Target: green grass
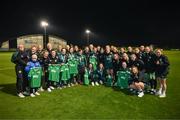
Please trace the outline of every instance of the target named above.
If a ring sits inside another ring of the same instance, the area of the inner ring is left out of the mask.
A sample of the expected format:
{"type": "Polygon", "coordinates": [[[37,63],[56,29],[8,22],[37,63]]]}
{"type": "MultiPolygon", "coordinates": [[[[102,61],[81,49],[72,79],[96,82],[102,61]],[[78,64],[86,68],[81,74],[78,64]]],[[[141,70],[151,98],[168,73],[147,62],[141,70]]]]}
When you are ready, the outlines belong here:
{"type": "Polygon", "coordinates": [[[34,98],[27,97],[23,99],[18,98],[15,93],[16,92],[15,87],[16,77],[15,79],[14,65],[10,61],[11,53],[0,53],[0,119],[20,119],[24,118],[31,119],[180,119],[180,81],[179,69],[180,67],[180,51],[166,51],[166,54],[169,58],[171,64],[170,69],[170,73],[167,80],[168,84],[167,97],[163,99],[161,99],[156,96],[146,94],[143,98],[139,98],[133,95],[129,95],[128,92],[115,89],[109,87],[99,86],[94,87],[90,86],[77,86],[60,90],[54,90],[52,93],[44,92],[40,94],[42,95],[34,98]]]}

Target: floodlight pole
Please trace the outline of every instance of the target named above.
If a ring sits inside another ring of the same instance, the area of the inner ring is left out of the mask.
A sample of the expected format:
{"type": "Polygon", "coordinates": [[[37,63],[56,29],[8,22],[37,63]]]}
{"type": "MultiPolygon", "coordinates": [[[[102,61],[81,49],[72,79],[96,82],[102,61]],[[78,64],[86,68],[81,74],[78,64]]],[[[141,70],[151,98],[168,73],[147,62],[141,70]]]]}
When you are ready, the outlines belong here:
{"type": "Polygon", "coordinates": [[[47,43],[46,36],[46,28],[48,25],[49,24],[45,21],[41,21],[41,25],[44,29],[44,43],[43,41],[44,45],[44,48],[46,48],[46,41],[47,43]]]}
{"type": "Polygon", "coordinates": [[[46,41],[47,43],[46,38],[46,26],[44,26],[44,46],[46,49],[46,43],[47,45],[46,41]]]}
{"type": "Polygon", "coordinates": [[[89,32],[87,35],[87,45],[89,45],[89,32]]]}
{"type": "Polygon", "coordinates": [[[89,44],[89,40],[91,31],[87,29],[85,32],[87,35],[87,47],[89,44]]]}

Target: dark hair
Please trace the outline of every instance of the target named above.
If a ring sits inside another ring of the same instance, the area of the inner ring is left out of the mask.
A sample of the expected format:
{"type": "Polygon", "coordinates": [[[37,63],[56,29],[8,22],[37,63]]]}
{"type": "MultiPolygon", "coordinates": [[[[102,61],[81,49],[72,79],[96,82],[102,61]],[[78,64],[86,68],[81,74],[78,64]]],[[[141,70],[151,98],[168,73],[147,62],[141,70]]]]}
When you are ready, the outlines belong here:
{"type": "Polygon", "coordinates": [[[54,51],[56,52],[56,49],[52,49],[51,52],[54,51]]]}

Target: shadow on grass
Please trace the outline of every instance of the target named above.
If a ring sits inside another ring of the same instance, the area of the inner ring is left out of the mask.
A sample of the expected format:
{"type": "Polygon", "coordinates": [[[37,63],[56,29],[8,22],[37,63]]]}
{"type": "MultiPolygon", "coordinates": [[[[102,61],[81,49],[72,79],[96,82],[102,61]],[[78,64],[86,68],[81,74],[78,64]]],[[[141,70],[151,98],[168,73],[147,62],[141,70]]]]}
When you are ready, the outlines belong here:
{"type": "Polygon", "coordinates": [[[9,94],[15,96],[16,96],[16,84],[14,83],[10,83],[12,84],[4,84],[0,85],[0,91],[5,92],[3,93],[9,94]]]}
{"type": "Polygon", "coordinates": [[[133,94],[127,89],[122,89],[118,87],[114,86],[111,88],[115,91],[119,91],[127,95],[132,95],[130,96],[135,95],[133,94]]]}
{"type": "MultiPolygon", "coordinates": [[[[16,96],[16,84],[14,83],[10,83],[12,84],[1,84],[0,87],[0,91],[5,93],[8,94],[15,96],[16,96]]],[[[114,91],[118,91],[123,93],[127,95],[135,95],[133,94],[127,89],[122,89],[118,87],[114,86],[109,86],[103,85],[106,87],[112,88],[114,91]]],[[[88,87],[87,85],[86,87],[88,87]]]]}

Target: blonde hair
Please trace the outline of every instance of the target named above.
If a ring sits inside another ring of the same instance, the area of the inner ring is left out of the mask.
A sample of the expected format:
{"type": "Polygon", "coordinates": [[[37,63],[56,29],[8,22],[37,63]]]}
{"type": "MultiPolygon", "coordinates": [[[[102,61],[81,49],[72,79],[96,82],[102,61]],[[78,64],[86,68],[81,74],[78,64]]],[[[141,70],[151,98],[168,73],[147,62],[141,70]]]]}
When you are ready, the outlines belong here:
{"type": "Polygon", "coordinates": [[[37,48],[37,46],[36,45],[32,45],[31,48],[32,50],[33,47],[37,48]]]}
{"type": "Polygon", "coordinates": [[[133,66],[132,69],[132,73],[136,74],[138,74],[138,72],[139,72],[137,67],[133,66]],[[134,73],[133,69],[135,69],[135,73],[134,73]]]}
{"type": "Polygon", "coordinates": [[[155,51],[155,52],[160,51],[161,53],[162,54],[163,54],[163,50],[159,48],[158,47],[155,51]]]}

